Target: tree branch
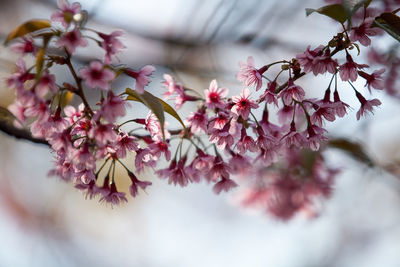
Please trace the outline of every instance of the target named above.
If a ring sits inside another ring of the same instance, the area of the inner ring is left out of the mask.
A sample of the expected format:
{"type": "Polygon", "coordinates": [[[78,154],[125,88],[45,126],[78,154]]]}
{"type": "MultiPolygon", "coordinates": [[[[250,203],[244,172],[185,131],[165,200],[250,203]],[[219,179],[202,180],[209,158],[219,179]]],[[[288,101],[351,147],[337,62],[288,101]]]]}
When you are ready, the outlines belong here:
{"type": "Polygon", "coordinates": [[[24,129],[20,129],[13,126],[4,121],[0,121],[0,131],[4,132],[4,133],[17,139],[21,139],[29,141],[34,143],[41,144],[49,146],[49,143],[45,140],[33,137],[30,132],[24,129]]]}

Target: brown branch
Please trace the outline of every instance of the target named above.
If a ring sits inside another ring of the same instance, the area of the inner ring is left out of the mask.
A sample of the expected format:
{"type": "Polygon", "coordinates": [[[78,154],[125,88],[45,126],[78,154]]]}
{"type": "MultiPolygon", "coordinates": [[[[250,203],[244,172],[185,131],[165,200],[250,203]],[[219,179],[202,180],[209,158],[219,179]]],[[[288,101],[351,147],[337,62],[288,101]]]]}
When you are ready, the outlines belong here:
{"type": "Polygon", "coordinates": [[[0,121],[0,131],[1,131],[6,134],[15,138],[18,139],[26,140],[34,143],[41,144],[49,146],[49,144],[46,140],[38,138],[33,137],[30,132],[24,129],[20,129],[13,126],[6,122],[2,121],[0,121]]]}

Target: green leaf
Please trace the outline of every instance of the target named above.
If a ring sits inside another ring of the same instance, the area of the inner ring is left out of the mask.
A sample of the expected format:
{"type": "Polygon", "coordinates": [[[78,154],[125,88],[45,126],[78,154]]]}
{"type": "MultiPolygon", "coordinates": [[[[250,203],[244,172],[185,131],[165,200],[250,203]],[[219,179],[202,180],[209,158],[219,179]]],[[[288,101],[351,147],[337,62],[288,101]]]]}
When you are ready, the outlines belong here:
{"type": "Polygon", "coordinates": [[[345,139],[340,138],[338,139],[333,139],[329,141],[329,146],[335,148],[339,149],[347,153],[351,156],[357,160],[362,162],[370,166],[374,165],[372,160],[371,159],[364,150],[362,146],[358,143],[345,139]]]}
{"type": "Polygon", "coordinates": [[[389,12],[384,12],[386,13],[382,13],[379,17],[375,18],[374,25],[375,26],[382,28],[384,30],[394,38],[398,41],[400,42],[400,17],[394,14],[389,12]]]}
{"type": "MultiPolygon", "coordinates": [[[[150,95],[158,100],[161,104],[165,112],[166,112],[178,120],[178,121],[183,127],[186,131],[186,127],[184,123],[176,111],[167,103],[161,99],[153,95],[146,91],[143,94],[150,95]]],[[[139,98],[134,95],[130,94],[127,92],[126,92],[128,95],[127,100],[131,100],[135,101],[142,102],[139,98]]],[[[127,90],[134,91],[130,89],[128,87],[127,90]]],[[[135,91],[134,92],[137,94],[135,91]]]]}
{"type": "Polygon", "coordinates": [[[344,8],[349,17],[349,18],[357,12],[357,10],[363,6],[366,8],[367,8],[372,1],[373,0],[342,0],[342,5],[344,8]]]}
{"type": "Polygon", "coordinates": [[[306,11],[306,15],[308,16],[313,13],[316,12],[329,17],[343,24],[347,19],[347,15],[345,10],[343,6],[339,4],[332,4],[334,5],[330,5],[322,7],[318,9],[313,9],[307,8],[306,11]]]}
{"type": "Polygon", "coordinates": [[[164,141],[165,141],[164,125],[165,123],[164,109],[163,106],[157,97],[147,92],[145,90],[143,94],[140,94],[136,92],[136,91],[129,88],[126,88],[126,89],[125,93],[128,94],[127,100],[131,100],[140,102],[147,106],[155,115],[157,118],[160,124],[161,129],[164,141]]]}
{"type": "Polygon", "coordinates": [[[12,31],[7,37],[4,43],[7,46],[8,42],[16,38],[21,37],[29,33],[30,33],[43,29],[52,27],[50,21],[46,20],[31,20],[22,24],[12,31]]]}

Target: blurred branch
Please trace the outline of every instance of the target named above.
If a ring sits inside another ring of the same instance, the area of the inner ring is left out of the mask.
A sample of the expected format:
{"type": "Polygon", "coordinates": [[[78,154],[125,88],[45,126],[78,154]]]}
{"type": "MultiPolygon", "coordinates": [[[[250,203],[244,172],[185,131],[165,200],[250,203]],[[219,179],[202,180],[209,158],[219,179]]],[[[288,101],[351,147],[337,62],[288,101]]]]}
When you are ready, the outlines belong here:
{"type": "Polygon", "coordinates": [[[11,125],[8,123],[4,121],[0,121],[0,131],[1,131],[6,134],[15,138],[18,139],[26,140],[34,143],[41,144],[49,146],[48,142],[42,139],[36,138],[32,136],[30,132],[24,129],[20,129],[11,125]]]}

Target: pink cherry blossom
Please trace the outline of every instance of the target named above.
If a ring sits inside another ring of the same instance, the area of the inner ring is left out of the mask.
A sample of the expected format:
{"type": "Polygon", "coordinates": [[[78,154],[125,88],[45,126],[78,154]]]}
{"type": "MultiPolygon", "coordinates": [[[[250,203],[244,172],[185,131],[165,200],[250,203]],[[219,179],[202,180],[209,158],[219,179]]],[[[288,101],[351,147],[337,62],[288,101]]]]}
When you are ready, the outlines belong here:
{"type": "Polygon", "coordinates": [[[380,30],[371,27],[372,23],[374,22],[374,18],[370,17],[371,18],[366,18],[362,24],[357,27],[353,27],[350,31],[350,40],[353,42],[359,41],[362,45],[367,46],[371,45],[371,39],[367,36],[374,36],[378,34],[380,30]]]}
{"type": "Polygon", "coordinates": [[[346,111],[350,106],[347,104],[341,101],[339,94],[337,90],[335,90],[334,95],[334,104],[332,107],[337,116],[342,117],[344,117],[347,113],[347,111],[346,111]]]}
{"type": "Polygon", "coordinates": [[[306,138],[301,134],[298,132],[297,131],[296,127],[294,122],[292,122],[290,126],[290,130],[289,133],[288,133],[281,138],[281,142],[287,147],[289,148],[293,146],[297,147],[298,148],[302,148],[306,142],[306,138]]]}
{"type": "Polygon", "coordinates": [[[357,80],[358,74],[357,76],[357,71],[358,69],[362,69],[368,67],[368,65],[363,64],[359,64],[355,63],[349,53],[346,57],[347,61],[347,62],[340,66],[339,71],[340,69],[340,76],[343,81],[347,81],[349,80],[353,82],[357,80]]]}
{"type": "Polygon", "coordinates": [[[150,81],[149,76],[155,71],[155,67],[150,65],[147,65],[145,66],[137,72],[129,69],[125,70],[125,73],[136,80],[135,89],[139,94],[143,94],[144,92],[144,87],[148,85],[150,81]]]}
{"type": "Polygon", "coordinates": [[[277,96],[275,93],[276,88],[277,84],[276,81],[271,81],[273,82],[268,83],[267,89],[265,91],[259,98],[258,102],[265,101],[269,104],[272,103],[274,103],[277,108],[278,106],[277,96]]]}
{"type": "Polygon", "coordinates": [[[95,182],[95,181],[91,180],[88,184],[80,183],[79,182],[75,185],[75,189],[76,188],[80,190],[85,191],[86,195],[86,198],[89,197],[89,199],[92,199],[97,196],[100,192],[99,188],[98,187],[95,182]]]}
{"type": "Polygon", "coordinates": [[[101,46],[106,52],[104,60],[105,65],[106,64],[110,64],[111,62],[111,56],[115,55],[116,54],[121,50],[125,48],[125,47],[122,43],[122,42],[117,38],[123,34],[123,31],[119,30],[115,30],[117,31],[114,31],[110,34],[98,33],[98,34],[103,40],[100,44],[101,46]]]}
{"type": "Polygon", "coordinates": [[[289,79],[288,83],[288,87],[280,92],[279,97],[281,97],[283,99],[284,103],[288,105],[289,104],[292,102],[292,99],[297,101],[301,101],[304,99],[305,93],[303,89],[299,86],[294,84],[293,80],[291,79],[289,79]]]}
{"type": "Polygon", "coordinates": [[[231,126],[228,122],[222,129],[218,129],[214,128],[209,130],[209,140],[211,143],[215,143],[219,149],[221,149],[230,148],[234,143],[234,137],[229,132],[231,126]]]}
{"type": "MultiPolygon", "coordinates": [[[[163,137],[161,127],[159,122],[157,118],[154,113],[150,112],[149,112],[146,118],[145,122],[145,126],[146,130],[148,130],[151,136],[154,141],[159,141],[163,140],[163,137]]],[[[170,138],[170,134],[166,128],[167,124],[165,124],[164,127],[164,133],[165,139],[166,139],[170,138]]]]}
{"type": "Polygon", "coordinates": [[[141,172],[144,168],[145,167],[149,167],[153,168],[156,166],[156,162],[157,158],[153,156],[150,150],[151,149],[146,148],[142,149],[143,148],[139,148],[136,152],[135,163],[135,167],[137,172],[141,172]]]}
{"type": "Polygon", "coordinates": [[[37,49],[36,49],[33,38],[29,37],[23,37],[21,42],[19,42],[11,46],[11,50],[15,52],[23,55],[28,54],[30,53],[35,54],[37,49]]]}
{"type": "Polygon", "coordinates": [[[368,74],[362,71],[359,71],[358,74],[366,80],[366,82],[365,86],[368,86],[368,89],[371,93],[371,87],[372,87],[378,90],[383,90],[384,86],[384,82],[382,78],[382,75],[385,71],[385,69],[383,68],[373,72],[372,74],[368,74]]]}
{"type": "Polygon", "coordinates": [[[98,119],[100,116],[106,120],[110,123],[114,123],[118,117],[123,117],[126,113],[126,107],[125,109],[126,102],[119,96],[114,95],[113,91],[109,91],[106,99],[102,102],[101,107],[101,108],[97,113],[96,111],[95,119],[98,119]]]}
{"type": "Polygon", "coordinates": [[[157,158],[160,158],[162,153],[163,154],[164,154],[166,160],[169,161],[171,158],[171,153],[169,149],[169,145],[170,146],[168,142],[157,141],[149,144],[148,148],[150,149],[153,156],[157,158]]]}
{"type": "Polygon", "coordinates": [[[105,91],[109,90],[110,84],[110,83],[115,77],[115,73],[111,70],[107,68],[105,68],[101,62],[97,61],[92,61],[89,66],[83,68],[79,70],[79,73],[82,79],[84,79],[86,84],[91,88],[98,88],[105,91]]]}
{"type": "Polygon", "coordinates": [[[234,181],[228,178],[224,177],[214,185],[213,190],[216,194],[220,194],[223,191],[227,192],[234,188],[238,186],[234,181]]]}
{"type": "Polygon", "coordinates": [[[313,50],[310,50],[310,46],[308,46],[306,51],[301,54],[297,54],[296,57],[299,62],[304,69],[304,72],[308,73],[308,72],[312,71],[314,75],[322,74],[328,71],[333,74],[335,73],[338,65],[336,60],[331,58],[329,48],[324,51],[324,47],[322,45],[313,50]]]}
{"type": "Polygon", "coordinates": [[[123,132],[121,132],[118,136],[116,143],[114,145],[115,152],[117,157],[121,159],[126,157],[127,152],[133,152],[139,149],[139,144],[136,142],[138,141],[136,137],[130,136],[123,132]]]}
{"type": "Polygon", "coordinates": [[[114,125],[112,124],[100,124],[100,123],[95,126],[88,132],[88,136],[91,138],[95,139],[97,144],[100,146],[104,146],[108,143],[112,143],[116,141],[118,137],[114,129],[114,125]]]}
{"type": "Polygon", "coordinates": [[[125,197],[125,193],[121,192],[118,192],[118,191],[114,182],[110,185],[110,188],[107,194],[103,193],[103,197],[100,200],[100,202],[105,202],[110,203],[113,205],[118,205],[123,202],[127,202],[127,198],[125,197]]]}
{"type": "Polygon", "coordinates": [[[255,68],[255,65],[253,57],[249,56],[247,60],[247,63],[241,62],[239,62],[240,70],[236,77],[239,81],[243,83],[244,86],[250,86],[254,84],[256,88],[256,90],[259,90],[262,86],[262,75],[268,68],[268,66],[265,66],[260,69],[255,68]]]}
{"type": "Polygon", "coordinates": [[[209,88],[204,91],[206,98],[206,104],[205,102],[206,107],[210,108],[211,109],[219,108],[223,109],[225,107],[225,103],[223,99],[228,93],[228,89],[224,88],[218,88],[218,85],[216,80],[212,80],[210,84],[209,88]]]}
{"type": "Polygon", "coordinates": [[[190,131],[195,134],[201,131],[201,130],[206,133],[207,131],[207,127],[209,120],[204,107],[196,112],[191,112],[187,118],[186,117],[185,124],[186,122],[188,128],[190,128],[190,131]]]}
{"type": "Polygon", "coordinates": [[[56,22],[60,22],[65,28],[67,28],[73,19],[73,16],[81,12],[81,6],[79,3],[75,2],[71,5],[70,6],[67,0],[58,0],[58,7],[61,9],[56,11],[52,14],[51,19],[52,20],[56,22]]]}
{"type": "Polygon", "coordinates": [[[205,178],[209,181],[217,182],[218,178],[222,178],[221,179],[225,178],[229,178],[230,174],[232,171],[228,164],[227,165],[221,157],[222,156],[216,156],[214,160],[211,168],[207,174],[206,174],[205,178]]]}
{"type": "Polygon", "coordinates": [[[236,145],[237,149],[239,154],[243,155],[244,154],[248,151],[255,152],[257,152],[259,148],[254,140],[251,136],[247,135],[246,130],[245,128],[242,128],[241,132],[241,136],[236,145]]]}
{"type": "Polygon", "coordinates": [[[75,51],[77,47],[86,47],[87,45],[87,41],[83,38],[81,32],[77,29],[72,30],[72,31],[62,34],[58,41],[56,42],[57,46],[61,47],[65,47],[67,51],[72,55],[75,51]]]}
{"type": "Polygon", "coordinates": [[[54,93],[58,91],[57,90],[55,83],[55,76],[47,71],[45,71],[40,77],[40,79],[35,89],[35,93],[41,98],[43,98],[49,91],[49,90],[54,93]]]}
{"type": "Polygon", "coordinates": [[[128,172],[128,176],[130,177],[132,183],[129,189],[130,189],[130,195],[131,193],[132,197],[136,197],[138,193],[138,187],[140,187],[144,192],[147,187],[152,185],[152,183],[148,181],[142,181],[137,178],[132,172],[128,172]]]}
{"type": "Polygon", "coordinates": [[[373,113],[373,107],[381,105],[381,101],[377,99],[367,100],[358,92],[356,92],[356,95],[361,104],[361,106],[359,110],[356,115],[358,121],[361,117],[362,116],[364,116],[369,112],[373,113]]]}
{"type": "Polygon", "coordinates": [[[249,99],[250,93],[247,87],[243,89],[240,95],[232,97],[232,102],[236,104],[231,108],[231,110],[234,114],[238,116],[242,116],[243,119],[247,120],[251,109],[258,108],[258,104],[256,102],[252,101],[249,99]]]}
{"type": "Polygon", "coordinates": [[[175,159],[171,161],[171,163],[168,168],[160,170],[156,172],[159,177],[162,178],[168,178],[168,184],[181,185],[179,186],[183,187],[187,186],[190,181],[188,174],[187,174],[184,166],[186,162],[187,157],[182,157],[177,163],[175,159]]]}

